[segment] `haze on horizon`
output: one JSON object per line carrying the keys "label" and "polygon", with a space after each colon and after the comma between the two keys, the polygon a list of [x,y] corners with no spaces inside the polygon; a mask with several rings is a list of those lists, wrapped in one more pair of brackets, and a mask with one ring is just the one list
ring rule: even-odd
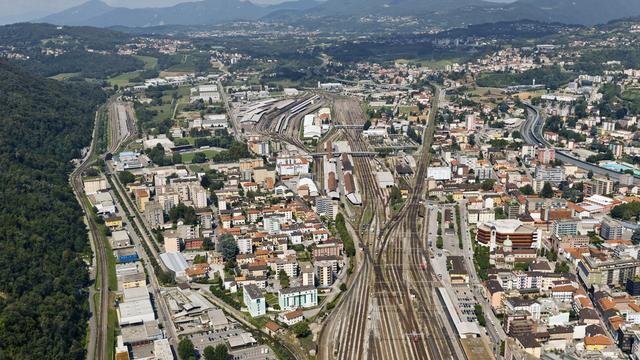
{"label": "haze on horizon", "polygon": [[[17,22],[34,20],[45,16],[54,13],[85,3],[88,0],[24,0],[20,1],[10,0],[0,0],[0,8],[2,11],[0,14],[0,24],[5,24]],[[151,7],[165,7],[175,5],[182,2],[195,1],[193,0],[102,0],[109,5],[116,7],[138,8]],[[251,0],[257,4],[276,4],[290,0]]]}
{"label": "haze on horizon", "polygon": [[[34,20],[81,4],[88,0],[24,0],[20,1],[8,0],[0,0],[0,9],[2,9],[0,16],[0,25],[18,22]],[[118,7],[136,8],[155,7],[165,7],[196,0],[101,0],[111,6]],[[255,3],[260,4],[270,5],[294,0],[250,0]],[[484,0],[486,1],[504,3],[514,2],[516,0]]]}

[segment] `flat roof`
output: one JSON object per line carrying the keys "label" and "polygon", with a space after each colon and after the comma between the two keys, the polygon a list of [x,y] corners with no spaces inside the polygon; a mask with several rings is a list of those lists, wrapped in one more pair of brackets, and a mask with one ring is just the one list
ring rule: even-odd
{"label": "flat roof", "polygon": [[250,333],[246,332],[239,334],[235,336],[229,337],[228,340],[230,347],[233,348],[254,344],[256,343],[256,341]]}
{"label": "flat roof", "polygon": [[160,255],[161,259],[166,266],[171,270],[175,272],[181,272],[188,268],[188,265],[184,256],[180,253],[162,253]]}
{"label": "flat roof", "polygon": [[463,338],[470,334],[478,336],[480,335],[480,330],[477,324],[473,322],[463,322],[456,311],[454,306],[448,294],[445,289],[440,287],[438,290],[445,304],[447,310],[449,314],[452,319],[457,332],[460,337]]}
{"label": "flat roof", "polygon": [[254,284],[248,284],[243,287],[243,291],[252,299],[256,299],[264,297],[262,293],[258,287]]}

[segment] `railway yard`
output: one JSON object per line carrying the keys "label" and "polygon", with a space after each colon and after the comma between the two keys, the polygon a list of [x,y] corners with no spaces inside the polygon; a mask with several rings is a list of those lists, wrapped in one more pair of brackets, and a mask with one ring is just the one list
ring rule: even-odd
{"label": "railway yard", "polygon": [[[321,336],[320,354],[322,359],[358,359],[363,358],[386,359],[440,359],[457,357],[457,343],[453,343],[440,318],[442,308],[434,292],[438,281],[427,264],[426,239],[423,233],[424,227],[417,222],[419,208],[425,195],[424,181],[429,160],[430,137],[434,129],[433,121],[426,132],[425,143],[419,161],[418,170],[410,197],[400,211],[392,215],[388,211],[388,192],[381,189],[376,182],[374,169],[381,164],[369,158],[355,158],[355,166],[364,190],[363,207],[370,210],[361,212],[361,216],[354,226],[363,230],[359,235],[363,252],[358,259],[359,267],[351,285],[352,290],[345,296],[339,309],[329,317]],[[341,98],[335,102],[336,122],[348,125],[365,122],[358,100]],[[367,146],[357,130],[346,130],[345,136],[355,151],[367,151]],[[370,218],[364,219],[365,214],[372,214]]]}

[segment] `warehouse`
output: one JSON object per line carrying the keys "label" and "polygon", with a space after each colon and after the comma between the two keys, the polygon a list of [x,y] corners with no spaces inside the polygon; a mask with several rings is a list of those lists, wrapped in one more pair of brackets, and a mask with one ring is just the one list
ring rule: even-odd
{"label": "warehouse", "polygon": [[306,139],[317,139],[321,137],[321,127],[316,124],[316,115],[305,115],[303,122],[303,137]]}
{"label": "warehouse", "polygon": [[150,300],[148,299],[134,301],[121,303],[120,303],[117,310],[118,318],[120,327],[121,326],[142,323],[142,322],[155,320],[155,314]]}

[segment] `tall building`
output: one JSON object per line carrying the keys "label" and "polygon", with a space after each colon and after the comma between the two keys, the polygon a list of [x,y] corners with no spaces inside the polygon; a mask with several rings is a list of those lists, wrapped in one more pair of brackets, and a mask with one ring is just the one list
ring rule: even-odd
{"label": "tall building", "polygon": [[181,242],[179,237],[176,232],[168,232],[164,234],[164,242],[165,252],[170,253],[175,253],[180,252],[181,248]]}
{"label": "tall building", "polygon": [[266,314],[266,303],[265,298],[260,289],[254,284],[248,284],[243,287],[243,298],[244,302],[248,309],[252,317],[256,317],[261,316]]}
{"label": "tall building", "polygon": [[622,223],[616,220],[607,217],[602,221],[600,229],[600,235],[603,239],[608,240],[622,240],[624,232],[624,227]]}
{"label": "tall building", "polygon": [[325,197],[320,197],[316,199],[316,209],[318,214],[325,216],[334,221],[339,211],[338,202],[332,199]]}
{"label": "tall building", "polygon": [[548,164],[552,163],[555,159],[555,150],[552,148],[541,148],[537,149],[537,159],[540,163],[544,164]]}
{"label": "tall building", "polygon": [[310,263],[301,263],[300,265],[302,277],[302,285],[305,286],[315,286],[315,273],[313,267]]}
{"label": "tall building", "polygon": [[319,287],[329,287],[333,284],[334,280],[333,265],[331,262],[325,261],[319,261],[315,263],[315,265],[317,274],[319,282]]}
{"label": "tall building", "polygon": [[611,257],[603,259],[585,255],[578,265],[578,275],[589,288],[595,285],[602,286],[607,285],[613,287],[622,287],[626,286],[629,279],[633,279],[638,272],[638,267],[640,267],[640,261],[633,258],[619,258]]}
{"label": "tall building", "polygon": [[603,177],[595,177],[593,180],[593,193],[589,195],[597,194],[598,195],[606,195],[614,193],[614,181]]}
{"label": "tall building", "polygon": [[148,223],[151,228],[156,228],[160,227],[164,225],[164,213],[163,208],[161,204],[155,201],[149,202],[146,206],[146,211],[144,215]]}
{"label": "tall building", "polygon": [[557,238],[561,238],[564,236],[573,236],[577,235],[578,221],[573,219],[561,219],[559,220],[554,220],[553,223],[552,234]]}
{"label": "tall building", "polygon": [[564,169],[565,168],[561,167],[537,166],[535,170],[535,180],[538,182],[542,182],[559,183],[565,180],[565,174]]}

